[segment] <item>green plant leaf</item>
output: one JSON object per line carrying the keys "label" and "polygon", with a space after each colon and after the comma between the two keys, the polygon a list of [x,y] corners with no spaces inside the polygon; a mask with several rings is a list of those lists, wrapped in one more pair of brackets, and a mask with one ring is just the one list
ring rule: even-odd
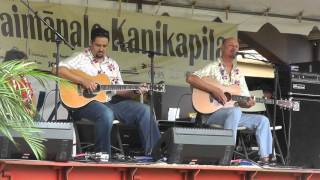
{"label": "green plant leaf", "polygon": [[17,146],[18,146],[12,137],[12,134],[15,133],[19,134],[26,142],[34,153],[37,159],[43,159],[45,154],[45,148],[43,144],[44,139],[40,137],[41,129],[36,128],[34,123],[33,118],[26,110],[21,94],[25,89],[17,89],[13,88],[12,84],[12,80],[19,82],[24,76],[28,77],[30,76],[37,80],[42,86],[46,87],[48,80],[62,81],[61,79],[51,74],[36,70],[37,66],[33,63],[27,63],[16,61],[11,61],[7,62],[0,63],[0,132],[5,136]]}

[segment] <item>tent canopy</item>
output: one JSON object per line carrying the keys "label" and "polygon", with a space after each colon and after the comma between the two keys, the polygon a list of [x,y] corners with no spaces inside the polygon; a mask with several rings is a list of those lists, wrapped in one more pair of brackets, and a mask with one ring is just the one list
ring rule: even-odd
{"label": "tent canopy", "polygon": [[[320,5],[320,1],[314,0],[232,0],[129,0],[123,1],[115,0],[68,0],[64,1],[58,0],[50,0],[49,3],[70,4],[94,7],[118,9],[121,11],[137,11],[150,14],[157,15],[169,14],[170,16],[181,17],[205,21],[213,21],[218,19],[225,23],[238,24],[238,29],[241,31],[257,32],[263,24],[269,23],[275,26],[280,32],[285,33],[308,35],[314,25],[320,27],[320,13],[319,9]],[[31,0],[33,1],[48,2],[48,0]]]}
{"label": "tent canopy", "polygon": [[[165,0],[160,3],[166,5],[172,6],[187,7],[192,7],[202,9],[223,11],[229,9],[230,12],[237,12],[247,14],[263,15],[276,16],[280,16],[290,18],[298,18],[301,12],[302,19],[307,19],[311,20],[320,21],[320,14],[319,9],[320,5],[320,1],[310,0],[303,0],[305,1],[297,0],[281,0],[283,1],[275,0],[213,0],[215,1],[209,0]],[[145,0],[142,2],[151,2],[158,3],[160,0]]]}
{"label": "tent canopy", "polygon": [[[214,21],[218,17],[222,22],[238,24],[240,31],[249,31],[254,32],[258,31],[263,24],[270,23],[276,27],[280,32],[285,33],[301,34],[306,35],[310,32],[313,26],[320,26],[320,13],[319,9],[320,5],[320,1],[310,0],[280,0],[213,0],[164,0],[159,3],[159,0],[145,0],[144,3],[156,4],[161,6],[180,7],[181,11],[173,11],[164,7],[163,11],[167,10],[170,15],[180,15],[202,20]],[[160,12],[162,8],[158,8]]]}

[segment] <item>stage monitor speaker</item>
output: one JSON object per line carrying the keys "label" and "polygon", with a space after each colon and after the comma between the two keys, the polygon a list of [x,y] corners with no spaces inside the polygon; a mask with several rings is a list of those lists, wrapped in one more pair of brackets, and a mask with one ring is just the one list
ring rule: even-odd
{"label": "stage monitor speaker", "polygon": [[232,135],[232,130],[213,129],[197,128],[191,128],[173,127],[166,131],[161,138],[156,144],[153,149],[152,156],[156,161],[162,157],[167,157],[167,163],[178,163],[187,164],[191,163],[200,164],[214,164],[229,165],[231,158],[233,154],[234,146],[234,141]]}
{"label": "stage monitor speaker", "polygon": [[[36,134],[35,135],[45,139],[44,144],[46,148],[45,155],[46,155],[45,160],[60,161],[66,161],[71,160],[72,155],[73,139],[73,131],[74,131],[72,123],[65,123],[43,122],[36,122],[35,126],[41,130],[41,132]],[[6,137],[0,134],[0,159],[35,159],[34,154],[31,149],[17,132],[12,131],[12,135],[15,141],[19,145],[17,147]]]}
{"label": "stage monitor speaker", "polygon": [[288,164],[294,166],[299,166],[309,168],[320,168],[320,145],[319,141],[320,137],[320,101],[319,99],[297,98],[293,98],[293,101],[297,101],[300,102],[300,111],[289,111],[286,119],[287,121],[287,128],[289,134],[291,143],[290,144],[288,154],[289,152]]}
{"label": "stage monitor speaker", "polygon": [[179,118],[185,119],[183,118],[189,118],[189,113],[197,112],[193,109],[192,102],[191,88],[189,87],[183,87],[170,85],[166,85],[166,92],[164,93],[155,93],[154,106],[155,104],[155,111],[157,119],[166,120],[168,119],[168,112],[169,108],[180,108],[180,111]]}

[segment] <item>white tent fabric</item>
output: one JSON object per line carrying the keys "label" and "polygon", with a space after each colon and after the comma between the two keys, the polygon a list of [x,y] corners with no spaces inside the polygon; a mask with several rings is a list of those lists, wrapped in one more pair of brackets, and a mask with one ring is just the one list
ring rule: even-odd
{"label": "white tent fabric", "polygon": [[[238,29],[241,31],[249,31],[254,32],[258,31],[263,24],[270,23],[276,27],[280,32],[307,35],[314,25],[320,27],[320,13],[319,9],[320,5],[320,1],[314,0],[249,0],[143,0],[142,12],[147,14],[160,15],[166,12],[171,16],[187,18],[205,21],[212,21],[218,17],[225,23],[238,24]],[[135,3],[125,3],[128,1],[122,0],[120,5],[120,1],[92,0],[31,0],[35,1],[85,6],[117,9],[121,8],[121,11],[136,11],[137,9]],[[155,5],[150,5],[151,2]]]}

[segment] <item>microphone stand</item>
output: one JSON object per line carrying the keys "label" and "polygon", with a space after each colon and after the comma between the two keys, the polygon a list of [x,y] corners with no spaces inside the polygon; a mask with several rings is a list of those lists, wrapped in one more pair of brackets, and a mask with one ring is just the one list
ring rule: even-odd
{"label": "microphone stand", "polygon": [[[161,55],[163,54],[153,51],[136,48],[134,50],[147,54],[150,59],[150,91],[150,120],[154,119],[152,118],[154,117],[156,121],[156,117],[154,111],[154,93],[153,89],[154,85],[154,73],[155,75],[154,68],[154,56],[157,55]],[[117,43],[114,43],[121,47],[128,48],[128,43],[115,42]],[[150,127],[150,133],[149,131],[150,137],[152,133],[152,126],[151,121],[149,125]],[[151,137],[149,139],[151,146]],[[152,146],[151,149],[149,150],[152,150]],[[152,152],[150,151],[151,152],[146,152],[148,153]]]}
{"label": "microphone stand", "polygon": [[[58,76],[58,74],[59,68],[58,68],[60,60],[60,45],[62,41],[71,49],[74,50],[74,46],[73,46],[56,30],[46,22],[43,18],[39,16],[37,11],[33,10],[29,5],[29,4],[22,0],[19,1],[26,6],[34,15],[37,19],[38,19],[50,29],[55,34],[56,38],[55,40],[56,44],[56,76]],[[58,82],[56,82],[55,87],[55,104],[54,111],[55,121],[57,121],[58,100],[59,89],[58,88]],[[48,120],[49,121],[53,120],[51,114]]]}
{"label": "microphone stand", "polygon": [[[274,70],[274,90],[273,95],[274,99],[273,110],[273,114],[272,129],[273,127],[272,136],[273,136],[272,140],[272,156],[276,157],[277,156],[275,150],[275,143],[278,147],[282,164],[285,165],[285,161],[284,160],[282,151],[281,151],[277,136],[276,135],[275,130],[276,132],[275,125],[275,124],[277,116],[277,102],[276,104],[278,97],[278,91],[279,77],[278,66],[275,64],[273,64]],[[274,142],[275,140],[276,142]]]}
{"label": "microphone stand", "polygon": [[[152,131],[152,125],[151,121],[153,118],[151,117],[154,117],[156,122],[156,119],[154,109],[154,93],[153,89],[154,83],[154,59],[155,53],[150,51],[148,52],[147,52],[150,59],[150,87],[151,85],[150,92],[150,116],[149,133],[150,134],[149,138],[150,146],[152,141],[151,139]],[[151,149],[146,153],[151,153],[152,149],[152,146]]]}

